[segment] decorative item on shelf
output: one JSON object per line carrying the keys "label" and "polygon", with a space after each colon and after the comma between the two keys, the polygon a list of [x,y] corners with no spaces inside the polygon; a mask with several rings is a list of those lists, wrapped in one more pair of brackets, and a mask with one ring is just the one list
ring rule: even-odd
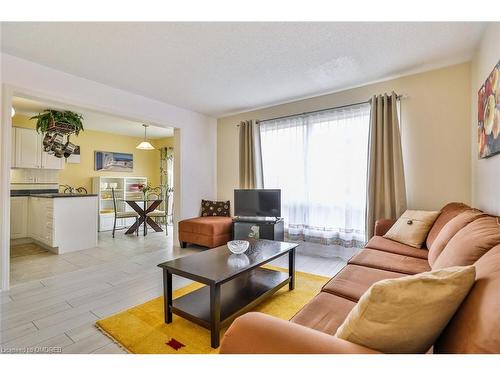
{"label": "decorative item on shelf", "polygon": [[129,186],[129,190],[133,192],[136,192],[141,190],[140,185],[144,185],[142,184],[130,184]]}
{"label": "decorative item on shelf", "polygon": [[109,183],[109,188],[114,189],[116,190],[118,186],[118,183]]}
{"label": "decorative item on shelf", "polygon": [[234,241],[229,241],[227,244],[229,250],[234,254],[241,254],[245,252],[248,248],[249,246],[249,242],[244,240],[232,240]]}
{"label": "decorative item on shelf", "polygon": [[104,182],[101,183],[101,188],[102,190],[106,190],[108,187],[108,183]]}
{"label": "decorative item on shelf", "polygon": [[147,139],[147,129],[149,125],[145,124],[141,125],[144,127],[144,139],[140,144],[136,146],[137,149],[144,150],[153,150],[155,149]]}
{"label": "decorative item on shelf", "polygon": [[78,147],[78,146],[70,142],[69,137],[72,134],[78,135],[82,131],[84,130],[82,121],[83,117],[76,113],[69,111],[59,111],[50,109],[46,109],[41,113],[29,119],[37,119],[36,128],[37,132],[45,134],[43,141],[43,150],[48,153],[58,158],[66,157],[67,158],[73,154]]}

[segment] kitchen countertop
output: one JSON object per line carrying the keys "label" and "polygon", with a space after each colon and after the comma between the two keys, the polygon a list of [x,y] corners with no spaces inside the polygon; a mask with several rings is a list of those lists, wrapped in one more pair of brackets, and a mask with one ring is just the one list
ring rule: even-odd
{"label": "kitchen countertop", "polygon": [[96,197],[99,195],[95,194],[78,194],[80,193],[75,194],[55,193],[43,193],[39,194],[32,194],[28,195],[31,197],[52,198],[69,198],[88,197]]}
{"label": "kitchen countertop", "polygon": [[10,196],[13,197],[30,197],[53,198],[69,198],[86,197],[90,197],[99,196],[96,194],[74,193],[72,194],[62,193],[57,189],[11,189]]}
{"label": "kitchen countertop", "polygon": [[10,194],[11,197],[22,197],[24,196],[29,197],[30,195],[37,194],[46,194],[50,193],[52,194],[56,194],[58,193],[58,189],[11,189]]}

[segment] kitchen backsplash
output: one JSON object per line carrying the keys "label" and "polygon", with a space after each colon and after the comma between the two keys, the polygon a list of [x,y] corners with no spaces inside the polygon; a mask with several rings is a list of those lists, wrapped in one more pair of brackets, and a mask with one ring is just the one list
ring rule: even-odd
{"label": "kitchen backsplash", "polygon": [[37,169],[11,169],[10,178],[11,176],[11,184],[59,184],[59,170]]}

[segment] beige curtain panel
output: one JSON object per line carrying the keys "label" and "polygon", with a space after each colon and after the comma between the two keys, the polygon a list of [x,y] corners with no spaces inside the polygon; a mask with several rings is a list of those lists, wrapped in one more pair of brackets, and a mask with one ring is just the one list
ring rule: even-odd
{"label": "beige curtain panel", "polygon": [[372,238],[375,221],[380,218],[398,218],[406,209],[406,193],[400,134],[397,107],[397,95],[393,92],[390,96],[386,94],[375,96],[371,99],[371,108],[368,151],[367,188],[366,229],[367,239]]}
{"label": "beige curtain panel", "polygon": [[260,146],[260,132],[256,130],[256,125],[250,120],[248,121],[242,121],[239,125],[239,172],[240,188],[245,189],[252,189],[262,187],[262,166]]}

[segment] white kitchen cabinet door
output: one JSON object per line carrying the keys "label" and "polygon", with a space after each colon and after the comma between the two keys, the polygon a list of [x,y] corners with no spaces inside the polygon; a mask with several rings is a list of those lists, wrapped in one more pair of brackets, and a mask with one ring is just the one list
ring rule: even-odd
{"label": "white kitchen cabinet door", "polygon": [[28,236],[28,197],[11,197],[10,222],[10,235],[11,239],[24,238]]}
{"label": "white kitchen cabinet door", "polygon": [[14,127],[12,127],[11,132],[12,141],[11,146],[11,167],[15,167],[16,161],[16,128]]}
{"label": "white kitchen cabinet door", "polygon": [[40,240],[41,236],[41,224],[39,219],[38,219],[41,213],[40,198],[30,197],[28,205],[28,236],[36,240]]}
{"label": "white kitchen cabinet door", "polygon": [[45,169],[64,169],[65,165],[65,159],[63,158],[58,158],[45,152],[41,149],[41,167]]}
{"label": "white kitchen cabinet door", "polygon": [[55,247],[54,236],[54,223],[53,200],[49,198],[30,197],[28,207],[28,235],[32,238],[51,247]]}
{"label": "white kitchen cabinet door", "polygon": [[65,158],[58,158],[43,151],[43,135],[37,133],[34,129],[17,128],[17,127],[13,129],[13,154],[12,167],[17,168],[31,168],[54,169],[64,169],[65,165]]}
{"label": "white kitchen cabinet door", "polygon": [[35,130],[20,128],[16,128],[15,133],[15,159],[12,167],[21,168],[41,168],[41,144],[39,135]]}

